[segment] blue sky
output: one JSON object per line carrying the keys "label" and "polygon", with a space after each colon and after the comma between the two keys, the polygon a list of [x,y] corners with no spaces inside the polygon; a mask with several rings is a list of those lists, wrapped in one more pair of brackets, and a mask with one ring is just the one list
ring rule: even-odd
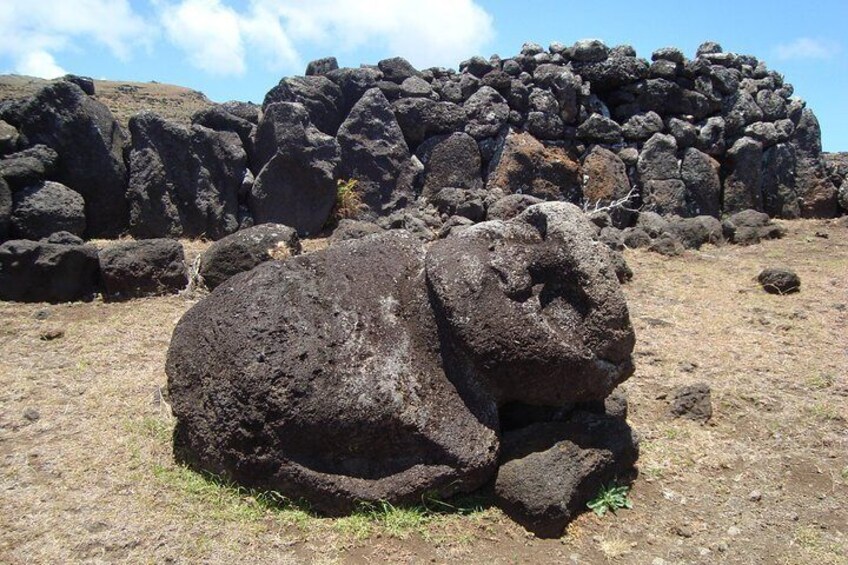
{"label": "blue sky", "polygon": [[821,120],[825,150],[848,152],[848,2],[837,0],[806,3],[780,0],[765,2],[713,1],[601,2],[481,0],[3,0],[0,12],[0,72],[50,76],[67,72],[114,80],[170,82],[198,89],[217,102],[232,99],[261,101],[265,92],[284,76],[302,73],[308,60],[334,54],[342,65],[355,66],[402,54],[418,66],[454,66],[473,54],[510,56],[518,52],[525,41],[571,43],[580,38],[601,38],[609,44],[629,43],[646,59],[657,47],[678,46],[690,57],[702,40],[718,40],[727,51],[757,55],[791,82]]}

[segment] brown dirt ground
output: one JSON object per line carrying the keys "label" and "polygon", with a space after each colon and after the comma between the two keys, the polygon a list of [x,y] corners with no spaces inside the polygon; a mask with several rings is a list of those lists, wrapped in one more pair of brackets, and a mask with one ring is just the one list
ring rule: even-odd
{"label": "brown dirt ground", "polygon": [[[630,422],[642,437],[642,452],[632,493],[634,508],[601,518],[584,513],[556,540],[538,540],[491,507],[470,513],[433,516],[399,510],[335,520],[315,517],[297,508],[268,506],[268,497],[215,484],[173,463],[170,438],[173,423],[163,396],[166,379],[163,366],[171,332],[181,315],[199,298],[189,295],[111,303],[95,302],[61,305],[0,303],[0,563],[128,562],[217,563],[601,563],[666,564],[689,563],[848,564],[848,226],[834,221],[787,221],[788,238],[750,247],[709,247],[673,260],[641,251],[626,252],[636,278],[625,287],[637,336],[635,376],[624,385],[631,400]],[[707,426],[669,417],[667,397],[677,386],[704,381],[711,385],[714,417]],[[779,297],[764,293],[753,280],[763,266],[788,265],[801,275],[802,291]],[[47,342],[40,337],[49,329],[64,330],[64,336]],[[192,244],[190,256],[203,247]]]}
{"label": "brown dirt ground", "polygon": [[[95,98],[101,101],[112,111],[119,123],[126,126],[130,117],[141,110],[150,110],[165,118],[186,124],[190,123],[190,117],[197,111],[214,105],[203,93],[184,87],[154,82],[141,83],[137,82],[95,80]],[[50,81],[33,77],[18,75],[0,75],[0,100],[21,98],[30,96]]]}

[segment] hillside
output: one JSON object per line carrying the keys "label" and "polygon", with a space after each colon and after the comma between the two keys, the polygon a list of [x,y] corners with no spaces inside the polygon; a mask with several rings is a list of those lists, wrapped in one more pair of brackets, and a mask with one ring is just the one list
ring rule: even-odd
{"label": "hillside", "polygon": [[[150,110],[168,119],[183,123],[189,123],[192,113],[214,104],[202,93],[185,87],[155,82],[138,82],[95,80],[96,98],[110,109],[120,123],[125,125],[131,115],[143,110]],[[0,75],[0,100],[26,97],[31,95],[50,81],[33,77],[17,75]]]}

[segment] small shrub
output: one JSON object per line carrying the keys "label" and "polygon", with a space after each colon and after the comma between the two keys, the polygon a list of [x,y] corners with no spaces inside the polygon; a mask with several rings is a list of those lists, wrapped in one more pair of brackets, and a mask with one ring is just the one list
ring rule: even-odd
{"label": "small shrub", "polygon": [[331,217],[333,221],[337,222],[342,219],[347,219],[355,217],[359,212],[363,206],[360,192],[358,186],[358,179],[352,179],[346,180],[338,179],[337,186],[336,202]]}
{"label": "small shrub", "polygon": [[613,513],[620,509],[624,508],[628,509],[632,508],[632,502],[628,497],[629,487],[623,485],[619,486],[608,485],[601,488],[598,494],[594,499],[587,503],[587,507],[593,510],[597,515],[602,517],[609,511]]}
{"label": "small shrub", "polygon": [[285,242],[278,242],[275,246],[270,248],[267,253],[269,257],[273,260],[280,261],[287,259],[291,256],[291,251],[288,246]]}

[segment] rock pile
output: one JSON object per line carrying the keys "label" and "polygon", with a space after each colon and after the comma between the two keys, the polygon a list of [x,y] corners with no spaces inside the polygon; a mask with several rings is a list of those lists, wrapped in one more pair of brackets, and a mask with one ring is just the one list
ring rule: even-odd
{"label": "rock pile", "polygon": [[752,56],[727,53],[714,43],[703,43],[692,60],[675,48],[658,49],[648,62],[627,46],[610,47],[590,39],[568,46],[527,44],[514,57],[471,57],[455,70],[439,68],[418,70],[399,57],[370,66],[339,68],[333,57],[310,63],[306,76],[285,78],[268,92],[261,106],[230,102],[196,113],[189,128],[145,112],[130,119],[128,133],[96,98],[92,81],[72,76],[51,84],[29,99],[0,103],[0,231],[0,239],[34,239],[52,229],[89,237],[112,237],[127,232],[138,238],[199,237],[218,239],[254,224],[279,223],[295,228],[300,236],[315,234],[326,225],[335,201],[337,180],[357,179],[362,204],[357,217],[390,229],[400,225],[431,238],[460,226],[517,212],[530,199],[563,200],[591,208],[621,201],[627,204],[610,217],[615,228],[632,227],[638,210],[685,217],[730,215],[750,209],[776,217],[833,217],[848,203],[841,165],[823,160],[818,120],[780,75]]}
{"label": "rock pile", "polygon": [[[414,503],[427,493],[445,496],[472,491],[497,477],[497,498],[510,515],[541,535],[556,535],[601,485],[629,472],[639,450],[620,408],[606,413],[603,400],[633,372],[634,333],[607,247],[595,239],[592,226],[578,208],[568,203],[545,203],[532,206],[512,220],[483,222],[429,246],[404,231],[392,231],[338,244],[282,262],[269,262],[231,279],[187,312],[174,331],[167,362],[170,396],[177,421],[174,447],[180,460],[245,484],[272,489],[292,498],[304,498],[316,509],[332,515],[348,512],[360,502]],[[517,421],[545,428],[531,445],[521,439],[528,428]],[[527,490],[526,484],[543,484],[550,475],[560,479],[539,492]]]}

